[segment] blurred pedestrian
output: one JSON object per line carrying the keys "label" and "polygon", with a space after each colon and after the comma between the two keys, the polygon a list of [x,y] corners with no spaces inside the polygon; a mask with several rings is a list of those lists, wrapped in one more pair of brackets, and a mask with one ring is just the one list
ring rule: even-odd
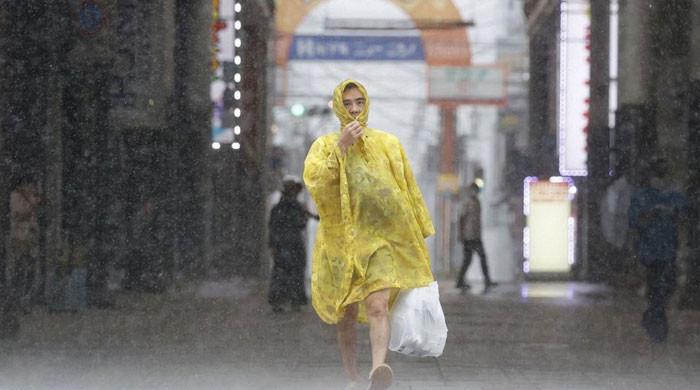
{"label": "blurred pedestrian", "polygon": [[459,272],[456,285],[457,288],[470,288],[470,285],[465,282],[465,275],[472,261],[474,251],[479,255],[482,273],[484,280],[484,290],[485,292],[498,284],[493,282],[490,276],[487,259],[482,240],[481,231],[481,204],[479,197],[480,188],[476,183],[472,183],[467,189],[467,198],[460,216],[459,225],[459,238],[463,245],[464,256],[462,266]]}
{"label": "blurred pedestrian", "polygon": [[8,238],[7,253],[9,262],[8,269],[10,293],[15,301],[24,312],[29,311],[30,305],[38,297],[38,293],[41,289],[41,265],[39,261],[39,241],[40,237],[38,217],[38,209],[41,199],[36,183],[31,176],[24,176],[19,179],[15,188],[10,195],[10,229]]}
{"label": "blurred pedestrian", "polygon": [[668,323],[665,309],[677,285],[677,273],[676,260],[679,243],[679,226],[682,217],[686,212],[686,199],[681,193],[670,188],[666,180],[667,168],[664,160],[655,158],[650,165],[648,177],[643,178],[640,188],[633,193],[630,203],[629,214],[629,225],[635,236],[634,248],[637,259],[647,269],[647,308],[643,314],[642,325],[653,342],[664,342],[668,335]]}
{"label": "blurred pedestrian", "polygon": [[283,305],[290,304],[293,310],[299,310],[300,306],[308,304],[305,288],[306,249],[303,234],[309,218],[319,218],[310,212],[296,199],[303,189],[302,183],[297,178],[287,177],[283,182],[280,201],[271,209],[269,221],[269,244],[274,260],[268,300],[272,306],[274,312],[283,312]]}
{"label": "blurred pedestrian", "polygon": [[370,102],[366,89],[357,81],[345,80],[336,87],[333,94],[333,108],[340,121],[340,130],[324,135],[315,140],[305,160],[304,181],[318,208],[321,220],[313,254],[312,297],[313,307],[324,322],[336,325],[340,351],[344,368],[351,382],[351,388],[357,388],[359,377],[356,352],[356,322],[369,323],[372,360],[370,376],[370,389],[386,389],[392,384],[393,373],[390,367],[385,363],[390,335],[389,311],[399,290],[426,286],[435,281],[430,268],[430,261],[424,238],[434,234],[433,225],[401,144],[396,137],[383,131],[367,127]]}
{"label": "blurred pedestrian", "polygon": [[606,242],[604,252],[608,252],[608,270],[622,276],[611,281],[621,287],[639,287],[642,280],[639,270],[639,266],[635,260],[632,248],[628,213],[632,195],[635,188],[629,175],[627,159],[624,155],[617,158],[614,171],[614,180],[608,185],[600,202],[600,223],[601,231]]}

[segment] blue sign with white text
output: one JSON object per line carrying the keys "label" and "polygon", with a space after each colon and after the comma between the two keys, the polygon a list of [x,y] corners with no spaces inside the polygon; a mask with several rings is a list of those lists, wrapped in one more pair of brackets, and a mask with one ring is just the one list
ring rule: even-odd
{"label": "blue sign with white text", "polygon": [[315,35],[295,35],[292,41],[289,58],[293,60],[329,60],[352,61],[424,61],[424,53],[421,39],[417,36],[406,37],[390,36],[337,36]]}

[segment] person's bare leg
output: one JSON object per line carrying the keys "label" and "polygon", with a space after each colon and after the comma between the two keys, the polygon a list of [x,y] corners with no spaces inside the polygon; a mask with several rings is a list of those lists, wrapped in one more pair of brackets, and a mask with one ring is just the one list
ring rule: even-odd
{"label": "person's bare leg", "polygon": [[358,311],[358,304],[352,304],[346,308],[344,317],[337,323],[337,337],[344,369],[350,381],[358,381],[359,377],[359,372],[357,364],[356,339],[356,323]]}
{"label": "person's bare leg", "polygon": [[388,304],[390,293],[390,289],[385,289],[370,294],[365,300],[365,304],[367,315],[372,354],[372,370],[385,362],[390,338],[390,326],[388,308]]}

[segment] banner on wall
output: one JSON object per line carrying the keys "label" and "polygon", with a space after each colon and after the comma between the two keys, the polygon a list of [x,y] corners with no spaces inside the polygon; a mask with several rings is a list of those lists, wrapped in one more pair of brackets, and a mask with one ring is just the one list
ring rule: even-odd
{"label": "banner on wall", "polygon": [[506,103],[506,69],[498,65],[460,66],[430,66],[428,73],[428,94],[429,102],[436,103],[442,101],[457,102],[465,104],[492,104],[501,105]]}

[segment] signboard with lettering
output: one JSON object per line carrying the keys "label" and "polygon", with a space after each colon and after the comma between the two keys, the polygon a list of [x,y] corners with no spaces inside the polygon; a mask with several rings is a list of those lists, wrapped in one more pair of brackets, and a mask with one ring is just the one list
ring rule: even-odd
{"label": "signboard with lettering", "polygon": [[428,89],[429,101],[433,103],[444,101],[475,104],[492,104],[501,105],[506,103],[506,74],[505,69],[499,66],[487,66],[456,67],[450,66],[433,66],[429,67],[428,81],[429,85]]}
{"label": "signboard with lettering", "polygon": [[419,36],[400,37],[396,36],[342,36],[320,35],[295,35],[290,46],[289,59],[294,60],[337,61],[423,61],[425,57],[422,42]]}

